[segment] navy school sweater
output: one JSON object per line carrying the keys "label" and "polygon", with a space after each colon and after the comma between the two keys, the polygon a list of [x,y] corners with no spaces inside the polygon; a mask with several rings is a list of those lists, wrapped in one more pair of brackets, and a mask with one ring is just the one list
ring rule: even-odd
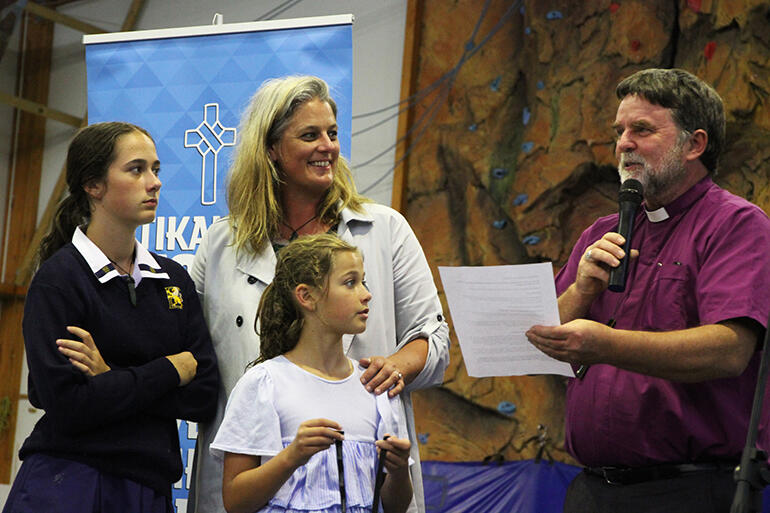
{"label": "navy school sweater", "polygon": [[[126,282],[118,277],[101,284],[76,248],[70,242],[42,264],[30,285],[25,304],[23,330],[29,373],[29,402],[46,411],[20,449],[20,459],[34,453],[43,453],[88,464],[106,473],[131,479],[170,497],[171,487],[183,474],[176,418],[198,422],[210,420],[215,413],[219,378],[215,355],[193,282],[183,267],[170,259],[152,254],[170,279],[143,278],[136,289],[136,307],[130,303]],[[78,370],[57,349],[56,340],[62,338],[79,340],[65,329],[74,325],[90,332],[110,371],[90,378]],[[165,356],[189,350],[197,360],[196,377],[187,386],[179,387],[179,374]]]}

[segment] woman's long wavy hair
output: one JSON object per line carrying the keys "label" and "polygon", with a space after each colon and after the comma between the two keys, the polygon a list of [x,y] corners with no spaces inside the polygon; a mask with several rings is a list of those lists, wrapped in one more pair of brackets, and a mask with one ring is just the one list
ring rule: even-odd
{"label": "woman's long wavy hair", "polygon": [[[234,234],[234,245],[237,252],[244,250],[254,255],[278,233],[283,215],[280,199],[280,189],[282,182],[280,171],[269,156],[268,150],[280,140],[298,107],[307,102],[316,99],[329,103],[336,118],[337,106],[330,96],[328,86],[322,79],[311,76],[290,76],[265,81],[252,97],[240,123],[237,143],[227,185],[227,198],[230,226]],[[347,207],[361,212],[361,205],[368,200],[357,192],[350,169],[345,159],[340,155],[333,173],[333,183],[318,208],[318,217],[323,223],[333,224],[337,219],[340,211]]]}
{"label": "woman's long wavy hair", "polygon": [[303,312],[295,297],[295,290],[298,285],[303,284],[326,292],[329,274],[334,263],[335,255],[340,252],[358,252],[357,248],[331,234],[320,234],[300,237],[293,241],[279,252],[274,279],[263,292],[258,308],[255,329],[260,338],[260,356],[248,366],[260,363],[285,353],[294,348],[298,342],[303,326]]}
{"label": "woman's long wavy hair", "polygon": [[38,248],[37,261],[38,266],[50,257],[65,244],[70,241],[76,227],[89,222],[91,215],[91,206],[89,197],[85,190],[86,185],[105,180],[108,169],[116,157],[115,149],[119,138],[123,135],[134,132],[140,132],[152,140],[151,135],[141,127],[126,122],[103,122],[87,126],[79,130],[68,147],[66,163],[66,180],[68,188],[68,194],[60,203],[54,216],[50,230],[43,238]]}

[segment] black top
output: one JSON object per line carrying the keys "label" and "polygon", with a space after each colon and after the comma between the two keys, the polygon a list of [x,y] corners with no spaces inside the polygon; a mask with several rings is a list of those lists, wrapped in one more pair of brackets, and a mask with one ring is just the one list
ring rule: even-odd
{"label": "black top", "polygon": [[[113,279],[101,284],[73,243],[68,243],[43,264],[30,285],[25,304],[23,331],[29,370],[29,397],[31,404],[46,411],[20,449],[20,459],[37,452],[88,464],[102,471],[144,484],[167,496],[171,496],[171,485],[183,475],[176,418],[199,422],[210,420],[215,413],[219,378],[215,355],[193,282],[184,268],[172,260],[153,254],[161,269],[154,271],[167,273],[169,278],[145,278],[136,287],[136,307],[130,303],[124,279]],[[90,332],[110,371],[90,378],[77,369],[57,350],[56,339],[78,339],[66,330],[66,326],[76,326]],[[197,360],[197,375],[187,386],[179,387],[179,375],[165,356],[189,350]]]}

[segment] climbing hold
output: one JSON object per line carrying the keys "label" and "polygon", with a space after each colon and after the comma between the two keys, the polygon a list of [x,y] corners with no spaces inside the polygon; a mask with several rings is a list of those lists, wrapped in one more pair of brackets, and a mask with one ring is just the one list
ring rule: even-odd
{"label": "climbing hold", "polygon": [[641,42],[638,40],[635,39],[630,42],[631,49],[634,51],[638,51],[639,50],[641,46]]}
{"label": "climbing hold", "polygon": [[490,85],[490,89],[495,92],[498,92],[501,81],[501,77],[499,76],[492,81]]}
{"label": "climbing hold", "polygon": [[542,81],[538,81],[536,84],[536,88],[539,90],[543,90],[545,87],[544,82]]}
{"label": "climbing hold", "polygon": [[609,7],[610,12],[613,14],[620,8],[620,4],[616,2],[612,2]]}
{"label": "climbing hold", "polygon": [[524,107],[522,114],[522,121],[524,125],[527,125],[530,119],[531,114],[529,109],[527,108],[529,107]]}
{"label": "climbing hold", "polygon": [[499,179],[503,178],[508,174],[508,170],[504,168],[495,168],[492,170],[492,174],[494,178]]}
{"label": "climbing hold", "polygon": [[418,433],[417,435],[419,443],[424,445],[428,443],[429,433]]}
{"label": "climbing hold", "polygon": [[546,18],[549,20],[553,20],[562,19],[563,15],[560,11],[556,10],[552,10],[554,11],[550,11],[546,14]]}
{"label": "climbing hold", "polygon": [[534,143],[530,141],[529,141],[522,143],[521,147],[524,152],[526,153],[530,152],[533,148],[534,147]]}
{"label": "climbing hold", "polygon": [[541,239],[538,236],[534,235],[528,235],[522,239],[522,243],[523,243],[527,245],[535,245],[539,243]]}
{"label": "climbing hold", "polygon": [[715,41],[710,41],[705,45],[704,50],[704,55],[706,59],[710,61],[713,57],[715,53],[717,45]]}
{"label": "climbing hold", "polygon": [[507,225],[507,220],[503,219],[498,219],[493,222],[493,227],[499,230],[504,229]]}
{"label": "climbing hold", "polygon": [[504,415],[509,416],[513,414],[517,409],[516,405],[511,402],[507,401],[502,401],[497,405],[497,410]]}
{"label": "climbing hold", "polygon": [[526,193],[522,193],[517,196],[514,199],[512,203],[515,206],[519,206],[525,204],[528,200],[528,196]]}
{"label": "climbing hold", "polygon": [[475,123],[468,126],[468,130],[474,132],[472,131],[476,131],[477,127],[477,123],[476,125]]}

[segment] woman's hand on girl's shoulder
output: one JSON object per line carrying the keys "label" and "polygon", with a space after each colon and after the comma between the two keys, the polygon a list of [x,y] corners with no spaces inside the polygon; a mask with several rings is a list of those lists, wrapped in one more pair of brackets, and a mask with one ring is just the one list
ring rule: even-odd
{"label": "woman's hand on girl's shoulder", "polygon": [[300,424],[294,439],[286,449],[288,451],[287,455],[299,466],[304,465],[313,455],[326,449],[339,440],[344,440],[344,436],[338,423],[328,419],[319,418],[308,420]]}
{"label": "woman's hand on girl's shoulder", "polygon": [[77,369],[89,376],[95,376],[106,372],[112,369],[105,362],[96,346],[90,333],[85,330],[75,326],[67,326],[67,331],[80,338],[83,342],[69,339],[57,339],[56,343],[60,352],[69,359],[70,363]]}
{"label": "woman's hand on girl's shoulder", "polygon": [[366,368],[361,377],[361,382],[369,392],[379,395],[386,391],[389,397],[394,397],[400,393],[404,388],[406,383],[403,374],[399,369],[395,359],[391,357],[375,356],[368,358],[360,358],[359,365]]}

